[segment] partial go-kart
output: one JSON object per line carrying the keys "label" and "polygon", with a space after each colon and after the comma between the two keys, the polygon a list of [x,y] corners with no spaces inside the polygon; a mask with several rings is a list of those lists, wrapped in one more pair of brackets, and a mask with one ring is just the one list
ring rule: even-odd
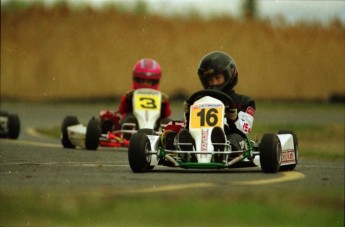
{"label": "partial go-kart", "polygon": [[[287,130],[281,130],[276,133],[268,133],[264,134],[260,142],[250,140],[247,135],[243,149],[237,150],[233,149],[225,134],[224,125],[225,121],[224,116],[226,106],[233,106],[233,102],[229,96],[224,93],[214,90],[203,90],[193,94],[188,101],[191,105],[188,123],[188,131],[175,124],[171,127],[167,126],[161,135],[157,135],[154,131],[146,130],[139,131],[131,137],[128,149],[128,159],[130,167],[134,173],[151,171],[156,166],[160,165],[170,167],[179,167],[187,169],[217,169],[241,167],[256,167],[261,166],[262,171],[266,173],[275,173],[281,170],[292,170],[296,167],[298,159],[298,140],[296,135],[293,131]],[[180,133],[183,129],[184,133]]]}
{"label": "partial go-kart", "polygon": [[[144,88],[133,91],[132,101],[133,105],[133,111],[132,116],[129,121],[121,123],[119,127],[113,130],[111,124],[106,131],[107,123],[113,123],[110,118],[115,116],[109,113],[109,122],[102,122],[94,117],[90,119],[86,126],[80,123],[76,116],[66,116],[63,121],[61,127],[61,141],[64,148],[72,148],[81,147],[90,150],[96,150],[99,146],[108,147],[128,147],[130,137],[140,129],[153,130],[156,134],[160,133],[165,125],[161,123],[160,115],[161,111],[161,102],[162,96],[161,92],[153,89]],[[110,111],[101,111],[100,115],[105,116]]]}
{"label": "partial go-kart", "polygon": [[13,113],[9,113],[5,111],[0,111],[0,138],[5,138],[16,139],[19,137],[20,131],[20,120],[18,115]]}

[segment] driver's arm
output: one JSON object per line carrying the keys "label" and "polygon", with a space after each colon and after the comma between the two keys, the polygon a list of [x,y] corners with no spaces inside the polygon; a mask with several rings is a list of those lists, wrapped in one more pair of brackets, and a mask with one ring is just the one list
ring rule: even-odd
{"label": "driver's arm", "polygon": [[[245,96],[242,96],[241,105],[242,106],[239,110],[235,111],[237,116],[232,120],[234,124],[238,130],[245,134],[249,134],[253,126],[255,111],[256,106],[254,101],[250,98]],[[231,115],[232,113],[228,114]],[[236,112],[239,111],[238,113]],[[236,116],[231,116],[234,117]]]}

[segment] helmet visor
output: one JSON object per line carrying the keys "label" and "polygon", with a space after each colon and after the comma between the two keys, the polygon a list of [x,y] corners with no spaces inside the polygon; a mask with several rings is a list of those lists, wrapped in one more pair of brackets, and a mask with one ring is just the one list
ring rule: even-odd
{"label": "helmet visor", "polygon": [[135,76],[134,81],[141,84],[148,84],[155,85],[159,83],[159,79],[154,79],[140,78],[136,77]]}

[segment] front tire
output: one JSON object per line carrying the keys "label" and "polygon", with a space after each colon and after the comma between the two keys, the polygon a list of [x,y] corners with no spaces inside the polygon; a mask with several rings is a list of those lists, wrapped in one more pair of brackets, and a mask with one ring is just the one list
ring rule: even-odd
{"label": "front tire", "polygon": [[259,147],[260,155],[260,161],[261,167],[263,172],[268,173],[275,173],[279,171],[281,160],[281,153],[282,149],[281,144],[279,138],[276,134],[265,134],[261,140]]}
{"label": "front tire", "polygon": [[99,139],[101,135],[101,131],[99,121],[94,118],[92,118],[88,123],[86,131],[85,142],[85,148],[88,150],[97,150],[97,149],[99,145]]}
{"label": "front tire", "polygon": [[67,127],[74,125],[78,125],[79,124],[79,120],[74,116],[66,116],[63,121],[61,127],[61,142],[64,148],[75,149],[76,147],[75,145],[71,143],[68,136]]}
{"label": "front tire", "polygon": [[151,155],[148,155],[148,153],[151,149],[150,141],[145,133],[140,132],[132,135],[129,145],[128,150],[128,159],[130,167],[134,173],[139,173],[148,171],[150,169]]}
{"label": "front tire", "polygon": [[[147,135],[156,135],[156,133],[154,129],[146,128],[141,129],[137,130],[137,133],[142,132],[140,133],[145,133]],[[152,170],[154,169],[154,166],[150,166],[149,169]]]}

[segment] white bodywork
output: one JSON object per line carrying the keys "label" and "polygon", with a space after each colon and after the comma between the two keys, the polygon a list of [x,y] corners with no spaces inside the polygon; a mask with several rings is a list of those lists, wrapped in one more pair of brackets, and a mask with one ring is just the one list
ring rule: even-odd
{"label": "white bodywork", "polygon": [[85,140],[87,127],[82,124],[77,124],[79,125],[75,125],[67,127],[68,139],[69,137],[70,142],[76,146],[81,146],[79,147],[85,148]]}
{"label": "white bodywork", "polygon": [[[293,137],[291,134],[278,134],[279,139],[282,147],[281,160],[281,166],[295,164],[298,157],[295,157],[295,151]],[[296,150],[296,154],[298,154],[298,153]]]}
{"label": "white bodywork", "polygon": [[155,124],[158,119],[159,119],[161,111],[161,92],[153,89],[142,88],[144,89],[138,89],[134,91],[133,98],[133,114],[137,120],[138,124],[138,128],[141,129],[145,128],[154,129]]}
{"label": "white bodywork", "polygon": [[[297,161],[298,157],[295,157],[294,143],[293,136],[292,134],[280,134],[276,135],[278,136],[281,146],[282,149],[281,154],[281,166],[296,164],[296,159]],[[257,166],[260,166],[260,155],[256,155],[253,161]],[[298,149],[296,152],[297,156],[298,154]]]}
{"label": "white bodywork", "polygon": [[2,116],[0,116],[0,134],[6,135],[6,133],[7,135],[9,131],[8,126],[8,117]]}
{"label": "white bodywork", "polygon": [[[221,127],[223,130],[224,124],[224,113],[225,107],[223,103],[219,100],[209,96],[205,96],[195,102],[190,108],[190,113],[189,130],[191,134],[195,140],[196,149],[197,151],[206,152],[206,151],[210,152],[215,151],[211,141],[211,135],[212,131],[215,126]],[[198,163],[210,163],[212,158],[212,154],[197,154]]]}

